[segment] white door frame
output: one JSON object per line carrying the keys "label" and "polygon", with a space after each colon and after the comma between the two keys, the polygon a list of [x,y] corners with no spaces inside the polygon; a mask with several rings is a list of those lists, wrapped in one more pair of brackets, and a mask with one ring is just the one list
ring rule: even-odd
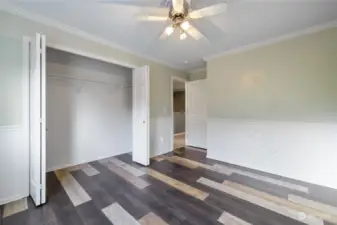
{"label": "white door frame", "polygon": [[174,81],[184,82],[185,84],[185,145],[187,145],[188,141],[186,129],[186,115],[188,108],[187,109],[188,94],[187,96],[188,80],[185,78],[178,77],[174,76],[171,76],[170,90],[171,106],[171,142],[170,151],[173,151],[174,149],[174,95]]}
{"label": "white door frame", "polygon": [[146,65],[139,65],[132,63],[120,61],[113,58],[102,56],[98,54],[92,53],[91,52],[79,49],[72,48],[64,45],[49,43],[47,43],[47,47],[53,48],[59,50],[71,53],[82,56],[97,60],[106,62],[125,67],[132,69],[135,69],[141,67]]}
{"label": "white door frame", "polygon": [[[132,69],[133,70],[140,67],[147,66],[151,69],[149,65],[142,65],[126,62],[125,62],[108,57],[99,55],[100,54],[91,53],[91,52],[66,46],[66,45],[51,43],[47,43],[47,47],[53,48],[59,50],[75,54],[93,59],[94,59],[105,62],[110,63],[128,68]],[[150,112],[150,102],[148,105]],[[149,136],[150,134],[150,130],[151,129],[149,128]],[[151,155],[152,154],[149,154],[149,158]],[[151,123],[150,122],[150,118],[148,122]],[[150,90],[150,86],[149,84],[149,88]],[[130,150],[133,151],[133,149]],[[149,125],[149,126],[150,127],[150,124]]]}

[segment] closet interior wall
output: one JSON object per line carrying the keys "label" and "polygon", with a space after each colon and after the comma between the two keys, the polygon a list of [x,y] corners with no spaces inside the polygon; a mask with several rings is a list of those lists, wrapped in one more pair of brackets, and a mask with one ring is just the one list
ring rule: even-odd
{"label": "closet interior wall", "polygon": [[131,151],[132,147],[132,69],[109,63],[50,48],[47,48],[47,160],[47,171],[50,171],[68,166],[96,160]]}

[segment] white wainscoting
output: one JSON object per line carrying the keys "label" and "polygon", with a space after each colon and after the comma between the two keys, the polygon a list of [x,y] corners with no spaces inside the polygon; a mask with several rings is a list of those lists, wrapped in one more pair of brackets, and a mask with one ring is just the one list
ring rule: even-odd
{"label": "white wainscoting", "polygon": [[153,157],[159,155],[164,154],[173,150],[172,142],[171,139],[173,132],[173,128],[172,117],[168,116],[166,117],[162,116],[162,117],[150,118],[150,157]]}
{"label": "white wainscoting", "polygon": [[208,147],[207,157],[210,158],[258,170],[312,183],[337,189],[337,123],[317,123],[295,122],[233,120],[209,118],[208,121],[207,141]]}
{"label": "white wainscoting", "polygon": [[29,153],[27,140],[27,130],[22,127],[18,126],[11,127],[0,127],[0,163],[1,167],[0,174],[0,205],[25,197],[29,195],[29,163],[28,161],[29,157]]}

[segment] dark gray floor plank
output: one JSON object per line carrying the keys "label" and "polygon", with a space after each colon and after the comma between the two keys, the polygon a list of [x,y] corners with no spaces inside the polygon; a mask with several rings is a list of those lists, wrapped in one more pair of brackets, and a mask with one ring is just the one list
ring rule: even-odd
{"label": "dark gray floor plank", "polygon": [[115,199],[104,190],[103,189],[100,185],[100,184],[96,182],[92,182],[92,177],[87,176],[82,170],[80,170],[72,172],[72,174],[76,180],[77,180],[92,199],[92,200],[98,208],[102,209],[110,205],[115,202]]}
{"label": "dark gray floor plank", "polygon": [[137,199],[133,197],[132,193],[136,193],[140,191],[139,189],[135,187],[131,184],[118,176],[112,172],[105,166],[99,163],[94,163],[95,168],[99,170],[100,174],[96,175],[93,179],[96,180],[105,191],[110,195],[129,213],[134,217],[138,219],[150,212],[149,208],[144,204]]}
{"label": "dark gray floor plank", "polygon": [[78,213],[66,193],[56,176],[53,172],[47,174],[47,190],[48,194],[47,199],[47,203],[52,209],[57,220],[60,225],[66,225],[70,224],[75,225],[82,225],[83,223]]}
{"label": "dark gray floor plank", "polygon": [[83,221],[84,221],[83,225],[111,225],[111,223],[101,210],[101,209],[97,207],[93,201],[89,201],[89,202],[84,203],[76,207],[76,210],[80,216],[82,220]]}

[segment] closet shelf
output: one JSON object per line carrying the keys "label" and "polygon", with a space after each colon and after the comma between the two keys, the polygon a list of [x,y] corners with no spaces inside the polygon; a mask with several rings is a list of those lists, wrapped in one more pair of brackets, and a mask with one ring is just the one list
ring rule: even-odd
{"label": "closet shelf", "polygon": [[101,81],[97,81],[84,79],[72,78],[68,77],[54,76],[47,76],[47,80],[48,78],[57,79],[61,79],[77,81],[81,82],[90,83],[100,84],[107,85],[123,87],[132,87],[132,85],[115,85],[112,83]]}

